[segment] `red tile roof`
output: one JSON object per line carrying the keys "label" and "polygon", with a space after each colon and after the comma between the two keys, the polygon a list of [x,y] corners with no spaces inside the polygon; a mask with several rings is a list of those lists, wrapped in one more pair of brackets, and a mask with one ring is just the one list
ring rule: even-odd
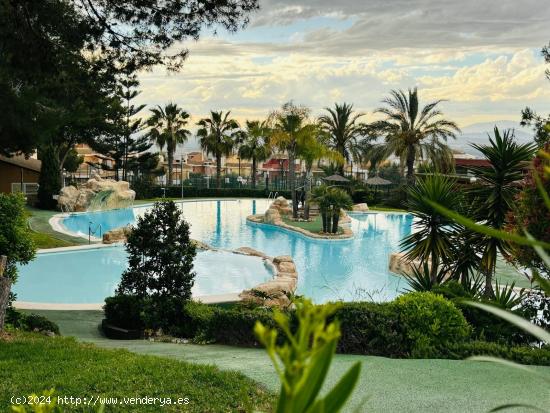
{"label": "red tile roof", "polygon": [[457,158],[459,159],[455,159],[455,166],[458,167],[490,167],[491,165],[489,161],[485,159],[469,159]]}

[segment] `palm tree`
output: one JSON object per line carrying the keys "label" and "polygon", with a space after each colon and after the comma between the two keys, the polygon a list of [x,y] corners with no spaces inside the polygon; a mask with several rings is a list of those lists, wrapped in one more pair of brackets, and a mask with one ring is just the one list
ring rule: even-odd
{"label": "palm tree", "polygon": [[295,188],[296,184],[295,162],[296,158],[298,142],[300,134],[308,133],[307,127],[304,129],[303,123],[309,114],[309,110],[303,107],[299,107],[290,102],[286,102],[281,109],[270,114],[269,120],[272,124],[272,133],[270,137],[271,144],[287,152],[288,156],[288,173],[292,200],[293,218],[297,218],[297,200]]}
{"label": "palm tree", "polygon": [[334,150],[331,150],[325,143],[326,132],[317,124],[308,124],[303,127],[298,137],[296,153],[297,157],[303,160],[305,164],[306,174],[306,180],[307,188],[305,188],[305,195],[304,218],[309,220],[309,200],[311,188],[312,174],[312,170],[313,164],[316,160],[327,159],[339,166],[344,164],[344,159],[341,154]]}
{"label": "palm tree", "polygon": [[[502,136],[496,126],[494,132],[494,139],[489,137],[489,145],[471,145],[476,149],[490,162],[491,168],[478,168],[472,169],[472,173],[481,183],[474,191],[475,201],[474,214],[477,221],[494,229],[502,230],[505,226],[507,213],[512,210],[515,195],[518,193],[519,189],[515,184],[523,178],[523,172],[524,164],[532,159],[536,149],[533,144],[525,144],[519,145],[514,139],[514,134],[512,130],[506,130]],[[505,256],[510,253],[510,245],[501,239],[485,235],[479,235],[477,241],[481,251],[481,269],[485,276],[485,296],[494,297],[494,291],[492,285],[492,280],[495,270],[498,252]]]}
{"label": "palm tree", "polygon": [[264,161],[268,159],[271,153],[270,149],[269,140],[270,131],[266,121],[246,121],[246,130],[242,131],[242,141],[238,151],[240,158],[252,160],[252,187],[256,189],[257,167],[258,161]]}
{"label": "palm tree", "polygon": [[330,206],[327,195],[329,188],[327,185],[321,185],[313,188],[311,192],[312,197],[312,201],[318,205],[321,216],[322,222],[322,229],[325,234],[331,232],[331,223],[329,215],[329,210]]}
{"label": "palm tree", "polygon": [[330,187],[327,192],[325,198],[326,202],[330,205],[330,211],[332,215],[332,233],[336,234],[338,230],[338,226],[340,217],[342,210],[351,210],[353,206],[353,202],[351,196],[347,192],[342,189],[334,187]]}
{"label": "palm tree", "polygon": [[441,264],[447,264],[452,261],[454,248],[453,240],[459,231],[459,226],[449,219],[439,213],[431,205],[435,203],[455,211],[461,200],[460,193],[457,189],[453,180],[438,174],[434,174],[418,180],[415,185],[408,188],[407,207],[417,219],[413,224],[416,231],[402,240],[400,246],[406,253],[407,259],[412,260],[419,259],[422,266],[431,262],[430,277],[432,282],[436,282]]}
{"label": "palm tree", "polygon": [[413,185],[415,180],[414,169],[415,159],[425,153],[435,157],[442,153],[448,154],[449,152],[446,142],[449,137],[456,138],[456,134],[461,131],[453,121],[442,118],[442,113],[437,107],[443,100],[438,100],[430,103],[420,109],[418,90],[414,88],[406,93],[401,90],[394,90],[390,92],[390,96],[382,101],[387,106],[379,108],[374,112],[384,115],[385,119],[371,124],[372,128],[385,136],[385,142],[382,147],[387,156],[393,154],[405,160],[407,171],[407,182]]}
{"label": "palm tree", "polygon": [[178,144],[184,144],[188,139],[191,133],[186,127],[190,116],[189,113],[178,107],[177,104],[169,103],[163,109],[161,106],[151,109],[152,114],[147,123],[151,128],[149,132],[149,138],[158,145],[161,151],[166,146],[168,162],[168,176],[167,183],[171,185],[172,181],[173,161],[174,154]]}
{"label": "palm tree", "polygon": [[201,148],[209,154],[214,155],[216,162],[216,174],[217,188],[221,188],[221,166],[222,156],[229,156],[232,152],[238,131],[237,130],[239,126],[236,120],[230,118],[230,111],[227,111],[224,115],[223,111],[216,112],[212,110],[210,117],[201,119],[197,124],[200,127],[197,134]]}
{"label": "palm tree", "polygon": [[[363,135],[365,131],[365,125],[358,123],[360,117],[365,115],[362,113],[354,113],[352,104],[345,103],[341,104],[335,103],[334,108],[324,108],[327,114],[319,117],[319,121],[321,126],[328,136],[328,146],[339,153],[347,161],[353,160],[357,151],[358,140],[359,136]],[[344,163],[340,167],[340,173],[344,175]]]}

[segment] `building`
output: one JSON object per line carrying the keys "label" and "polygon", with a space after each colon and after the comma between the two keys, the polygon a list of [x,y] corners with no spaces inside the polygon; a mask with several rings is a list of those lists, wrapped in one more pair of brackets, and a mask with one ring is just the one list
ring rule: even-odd
{"label": "building", "polygon": [[38,184],[40,176],[41,166],[41,161],[31,157],[27,159],[22,155],[17,155],[10,157],[0,156],[0,192],[5,193],[23,192],[30,202],[36,197],[38,190]]}

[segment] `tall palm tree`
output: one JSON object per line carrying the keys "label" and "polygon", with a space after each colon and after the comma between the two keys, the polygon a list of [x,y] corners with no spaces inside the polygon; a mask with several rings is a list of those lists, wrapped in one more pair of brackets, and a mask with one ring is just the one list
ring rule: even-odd
{"label": "tall palm tree", "polygon": [[329,160],[339,167],[345,163],[344,157],[338,152],[329,148],[325,143],[327,134],[318,124],[306,124],[302,129],[298,137],[296,153],[297,157],[304,161],[306,173],[306,180],[304,214],[304,219],[309,219],[309,202],[312,178],[312,169],[315,161],[323,159]]}
{"label": "tall palm tree", "polygon": [[211,110],[210,117],[201,119],[197,124],[200,128],[198,129],[197,134],[201,148],[209,154],[214,155],[216,162],[216,176],[217,188],[221,188],[221,166],[222,156],[228,156],[232,153],[237,135],[239,126],[236,120],[230,118],[230,111],[227,111],[224,115],[223,111],[216,112]]}
{"label": "tall palm tree", "polygon": [[441,264],[448,264],[452,261],[454,248],[453,241],[459,230],[459,226],[450,219],[439,213],[433,208],[432,202],[454,211],[460,203],[461,198],[460,193],[457,189],[453,180],[438,174],[434,174],[418,180],[415,185],[408,188],[407,207],[417,219],[414,223],[416,231],[402,240],[400,246],[406,253],[406,257],[411,260],[419,259],[422,265],[431,263],[430,278],[432,282],[436,281]]}
{"label": "tall palm tree", "polygon": [[[365,130],[365,125],[359,123],[359,118],[365,115],[362,113],[354,113],[352,104],[345,103],[341,104],[335,103],[334,108],[324,108],[327,114],[319,117],[319,121],[321,126],[328,136],[328,144],[330,148],[338,152],[348,162],[354,159],[357,152],[358,138],[364,134]],[[344,163],[339,168],[342,176],[344,172]]]}
{"label": "tall palm tree", "polygon": [[256,188],[256,183],[258,162],[267,160],[271,152],[269,142],[270,129],[267,125],[267,121],[246,121],[246,129],[242,133],[242,141],[238,150],[240,158],[252,160],[252,187]]}
{"label": "tall palm tree", "polygon": [[[506,130],[502,136],[496,126],[494,132],[494,139],[489,137],[489,145],[471,145],[476,149],[490,162],[491,168],[478,168],[472,169],[473,175],[481,182],[474,192],[474,214],[476,220],[494,229],[502,230],[505,226],[507,213],[512,210],[515,196],[520,189],[515,184],[523,178],[523,172],[524,164],[532,159],[536,149],[533,144],[525,144],[519,145],[514,139],[514,134],[512,130]],[[485,294],[489,297],[494,296],[494,291],[492,287],[492,279],[495,271],[498,252],[505,256],[510,252],[510,246],[506,241],[486,235],[478,235],[477,243],[480,248],[482,256],[481,263],[481,270],[485,275]]]}
{"label": "tall palm tree", "polygon": [[307,132],[307,128],[304,129],[304,122],[309,113],[309,109],[303,107],[299,107],[290,102],[286,102],[281,109],[270,114],[269,120],[272,125],[271,144],[287,152],[288,156],[288,173],[292,200],[293,218],[297,218],[297,200],[295,188],[296,184],[295,162],[297,153],[298,140],[300,135]]}
{"label": "tall palm tree", "polygon": [[190,117],[189,113],[177,106],[177,104],[169,103],[164,108],[160,106],[151,109],[152,114],[147,123],[150,128],[149,135],[150,139],[158,145],[161,151],[166,147],[168,162],[168,176],[167,183],[171,185],[172,181],[173,162],[174,154],[178,144],[184,144],[188,139],[191,133],[186,127]]}
{"label": "tall palm tree", "polygon": [[443,153],[449,153],[446,142],[449,137],[454,138],[461,131],[455,123],[442,117],[443,113],[437,107],[443,100],[433,101],[420,109],[418,90],[414,88],[406,93],[402,90],[392,90],[389,97],[383,100],[385,107],[378,108],[375,112],[384,115],[385,119],[372,123],[372,128],[385,136],[385,142],[381,147],[387,155],[394,154],[405,159],[407,171],[407,182],[412,185],[415,179],[414,170],[415,160],[424,153],[434,156]]}

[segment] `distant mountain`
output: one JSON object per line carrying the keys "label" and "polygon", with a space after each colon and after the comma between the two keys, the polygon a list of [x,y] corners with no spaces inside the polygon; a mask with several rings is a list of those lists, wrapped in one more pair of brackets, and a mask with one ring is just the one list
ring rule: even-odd
{"label": "distant mountain", "polygon": [[487,144],[489,140],[489,135],[493,136],[493,130],[495,125],[502,131],[506,129],[514,129],[517,142],[522,144],[534,141],[533,140],[533,133],[530,129],[521,127],[518,122],[506,120],[499,120],[501,121],[477,123],[461,128],[463,133],[454,140],[450,140],[449,145],[453,148],[472,155],[479,156],[481,155],[478,151],[471,147],[471,144]]}

